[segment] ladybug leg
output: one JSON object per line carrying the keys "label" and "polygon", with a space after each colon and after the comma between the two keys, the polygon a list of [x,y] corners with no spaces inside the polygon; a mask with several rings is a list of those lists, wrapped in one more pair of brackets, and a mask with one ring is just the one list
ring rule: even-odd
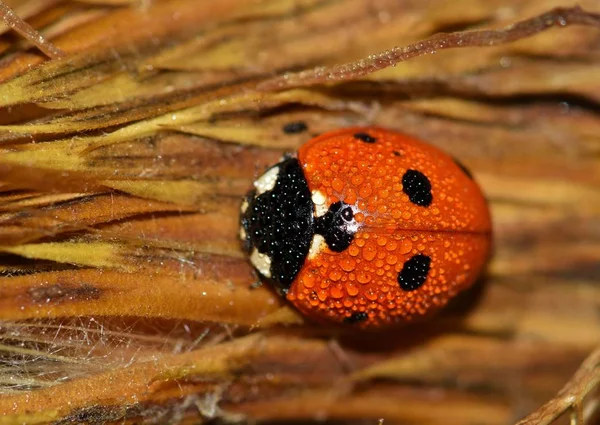
{"label": "ladybug leg", "polygon": [[328,347],[330,351],[333,356],[339,363],[341,368],[345,374],[350,374],[358,370],[358,367],[353,361],[346,353],[344,349],[336,338],[333,338],[328,341]]}

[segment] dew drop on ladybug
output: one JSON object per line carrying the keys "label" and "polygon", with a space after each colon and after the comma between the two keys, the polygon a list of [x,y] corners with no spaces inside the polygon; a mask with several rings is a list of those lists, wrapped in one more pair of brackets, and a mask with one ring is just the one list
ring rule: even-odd
{"label": "dew drop on ladybug", "polygon": [[406,135],[378,128],[350,128],[327,133],[313,139],[301,147],[295,156],[285,158],[258,178],[242,202],[240,235],[251,262],[260,275],[301,312],[313,320],[362,328],[382,328],[426,316],[444,306],[450,298],[474,283],[488,257],[491,244],[491,225],[488,207],[479,188],[465,168],[448,155],[436,148]]}

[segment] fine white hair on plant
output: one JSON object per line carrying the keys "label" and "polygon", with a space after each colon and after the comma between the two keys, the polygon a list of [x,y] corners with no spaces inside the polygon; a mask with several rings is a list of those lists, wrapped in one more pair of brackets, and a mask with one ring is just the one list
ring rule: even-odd
{"label": "fine white hair on plant", "polygon": [[220,325],[201,325],[180,321],[162,324],[137,318],[132,320],[114,318],[110,320],[91,318],[63,318],[54,320],[18,321],[1,321],[0,326],[0,345],[3,355],[0,361],[0,395],[43,388],[88,376],[117,367],[126,367],[134,362],[147,360],[157,355],[189,352],[204,346],[216,344],[231,336],[231,329]]}

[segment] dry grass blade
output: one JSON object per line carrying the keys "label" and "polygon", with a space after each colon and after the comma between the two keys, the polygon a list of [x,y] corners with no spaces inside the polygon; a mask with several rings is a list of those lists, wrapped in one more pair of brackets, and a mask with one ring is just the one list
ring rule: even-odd
{"label": "dry grass blade", "polygon": [[45,54],[52,59],[57,59],[64,56],[64,52],[48,41],[43,37],[28,24],[24,21],[9,7],[2,2],[0,2],[0,14],[5,24],[33,43]]}
{"label": "dry grass blade", "polygon": [[546,425],[551,423],[567,411],[572,410],[571,419],[571,423],[576,424],[584,424],[591,420],[592,415],[596,414],[595,409],[584,409],[582,405],[584,398],[597,389],[600,384],[600,346],[591,353],[568,383],[559,391],[558,395],[543,406],[520,421],[515,425]]}
{"label": "dry grass blade", "polygon": [[557,8],[541,15],[523,21],[501,30],[489,30],[458,32],[449,34],[436,34],[429,38],[404,47],[395,47],[388,51],[370,56],[366,59],[337,66],[331,68],[321,67],[293,74],[287,74],[259,84],[259,89],[266,90],[281,89],[325,83],[332,83],[361,77],[422,55],[433,54],[440,50],[456,48],[494,46],[513,42],[536,34],[552,27],[565,27],[571,25],[586,25],[600,27],[600,15],[586,12],[578,6],[571,8]]}
{"label": "dry grass blade", "polygon": [[[600,274],[600,24],[597,0],[582,0],[580,7],[565,8],[558,0],[484,0],[415,2],[406,0],[284,0],[199,2],[195,0],[130,1],[126,0],[4,1],[5,28],[0,36],[0,424],[279,422],[403,423],[486,424],[593,424],[598,422]],[[313,136],[338,127],[374,124],[410,133],[448,151],[469,167],[490,201],[494,221],[495,254],[482,281],[431,321],[381,333],[365,334],[313,325],[256,279],[238,245],[239,200],[259,172]]]}

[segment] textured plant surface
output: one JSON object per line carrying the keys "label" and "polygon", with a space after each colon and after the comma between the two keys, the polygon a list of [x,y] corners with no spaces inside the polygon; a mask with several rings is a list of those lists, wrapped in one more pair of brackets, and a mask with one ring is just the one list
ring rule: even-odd
{"label": "textured plant surface", "polygon": [[[507,29],[509,25],[565,5],[553,0],[469,0],[465,1],[355,0],[207,0],[7,0],[0,36],[0,424],[91,423],[197,423],[207,421],[340,421],[345,423],[452,424],[509,424],[529,415],[523,423],[598,423],[600,340],[600,22],[598,0],[579,1],[581,9],[564,9]],[[496,250],[483,279],[433,320],[383,333],[358,334],[316,326],[305,321],[266,287],[259,287],[238,243],[238,214],[241,197],[264,168],[318,133],[350,125],[377,125],[410,133],[448,151],[469,167],[491,203]],[[421,43],[438,32],[498,30],[437,37]],[[286,133],[286,123],[305,122],[305,131]]]}

